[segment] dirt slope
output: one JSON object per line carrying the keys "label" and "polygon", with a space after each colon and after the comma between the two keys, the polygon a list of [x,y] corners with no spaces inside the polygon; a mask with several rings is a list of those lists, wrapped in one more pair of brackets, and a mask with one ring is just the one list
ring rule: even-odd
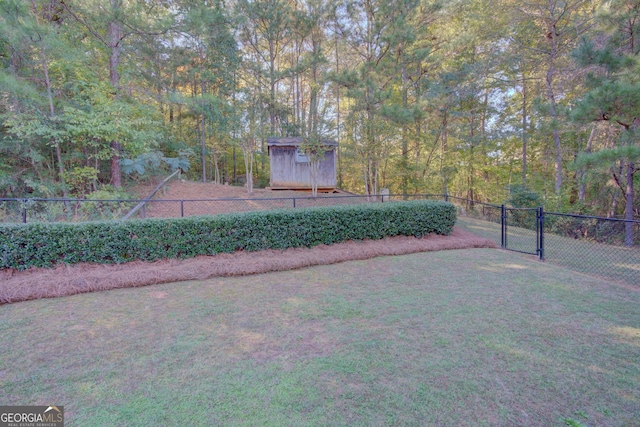
{"label": "dirt slope", "polygon": [[[182,180],[174,180],[166,185],[165,189],[161,190],[157,193],[156,198],[170,200],[177,200],[223,198],[269,198],[292,197],[305,197],[310,195],[310,192],[293,191],[285,190],[273,190],[261,188],[254,188],[253,192],[250,196],[245,187],[216,184]],[[143,184],[136,187],[134,191],[140,198],[144,198],[154,189],[158,182],[151,184]],[[337,194],[347,194],[338,190]]]}
{"label": "dirt slope", "polygon": [[[272,191],[268,189],[255,189],[250,196],[245,188],[241,187],[189,181],[173,181],[158,192],[145,208],[145,217],[172,217],[219,214],[229,212],[236,212],[293,207],[293,198],[310,198],[310,192],[290,191]],[[337,201],[322,198],[326,196],[344,195],[344,192],[329,194],[319,194],[319,200],[310,200],[298,201],[297,206],[310,206],[334,203]],[[146,198],[156,185],[146,184],[137,187],[134,191],[140,198]],[[221,201],[208,201],[208,199],[233,199]],[[273,200],[257,200],[259,199],[275,199]]]}

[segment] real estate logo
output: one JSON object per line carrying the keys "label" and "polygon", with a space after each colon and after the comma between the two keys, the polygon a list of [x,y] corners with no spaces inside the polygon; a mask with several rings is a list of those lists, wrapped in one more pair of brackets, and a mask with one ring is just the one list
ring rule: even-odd
{"label": "real estate logo", "polygon": [[0,406],[0,427],[64,427],[64,406]]}

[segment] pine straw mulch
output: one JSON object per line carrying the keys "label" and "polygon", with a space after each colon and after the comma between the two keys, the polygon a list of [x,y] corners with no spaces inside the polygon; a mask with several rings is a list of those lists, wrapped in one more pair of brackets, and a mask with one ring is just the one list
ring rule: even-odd
{"label": "pine straw mulch", "polygon": [[330,245],[321,245],[311,248],[293,248],[285,250],[267,250],[256,252],[239,252],[181,260],[172,259],[153,262],[138,261],[117,265],[90,264],[64,265],[51,269],[34,268],[26,271],[0,270],[0,304],[4,304],[35,299],[57,297],[89,292],[191,280],[202,280],[218,276],[237,276],[295,269],[316,265],[326,265],[345,261],[370,259],[379,256],[399,255],[439,250],[496,247],[495,243],[455,227],[450,237],[432,234],[419,238],[404,236],[389,237],[381,240],[351,241]]}

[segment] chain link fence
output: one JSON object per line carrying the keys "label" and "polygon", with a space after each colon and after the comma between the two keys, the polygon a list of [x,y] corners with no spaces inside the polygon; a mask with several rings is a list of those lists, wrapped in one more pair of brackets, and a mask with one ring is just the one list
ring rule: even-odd
{"label": "chain link fence", "polygon": [[479,202],[468,199],[451,196],[437,196],[455,205],[457,209],[458,218],[466,219],[470,218],[478,221],[466,222],[462,224],[464,228],[471,232],[480,236],[494,241],[497,245],[502,247],[502,233],[501,229],[502,219],[502,206]]}
{"label": "chain link fence", "polygon": [[510,250],[527,254],[537,255],[541,257],[540,235],[539,220],[539,210],[526,208],[504,208],[504,215],[505,215],[503,235],[503,247]]}
{"label": "chain link fence", "polygon": [[[609,279],[613,279],[633,285],[640,286],[640,221],[627,221],[620,219],[545,212],[544,242],[545,260],[574,270]],[[630,226],[633,237],[633,245],[625,246],[626,228]]]}
{"label": "chain link fence", "polygon": [[320,194],[316,197],[309,196],[262,198],[231,198],[175,200],[168,199],[120,200],[62,199],[0,199],[0,223],[63,222],[81,222],[101,220],[114,220],[126,218],[131,211],[136,212],[131,218],[173,218],[226,213],[281,209],[295,209],[346,204],[381,203],[392,201],[427,199],[442,200],[442,196],[436,195],[379,195],[375,196]]}
{"label": "chain link fence", "polygon": [[81,222],[101,220],[113,220],[120,219],[137,204],[138,200],[100,200],[78,199],[0,199],[0,223],[56,222]]}
{"label": "chain link fence", "polygon": [[[640,221],[627,221],[622,219],[547,212],[540,208],[512,208],[501,205],[487,205],[461,198],[449,197],[448,199],[457,206],[459,219],[458,225],[474,233],[493,240],[504,249],[534,255],[548,262],[583,273],[640,287]],[[633,236],[631,246],[626,243],[629,234]]]}
{"label": "chain link fence", "polygon": [[[508,207],[451,196],[434,194],[400,195],[387,194],[375,196],[322,194],[317,197],[308,196],[271,198],[176,200],[147,199],[143,200],[30,199],[0,199],[0,223],[57,222],[78,222],[98,220],[120,220],[133,211],[138,218],[164,218],[279,209],[293,209],[344,204],[381,203],[392,201],[425,200],[447,200],[457,207],[460,226],[478,235],[492,240],[505,249],[538,256],[540,259],[585,273],[634,285],[640,285],[640,221],[626,221],[619,219],[546,212],[542,208],[526,209]],[[624,244],[629,242],[629,233],[633,235],[632,246]]]}

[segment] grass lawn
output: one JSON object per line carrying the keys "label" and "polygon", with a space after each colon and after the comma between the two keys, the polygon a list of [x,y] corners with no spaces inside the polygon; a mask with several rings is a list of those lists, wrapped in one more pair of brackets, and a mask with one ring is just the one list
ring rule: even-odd
{"label": "grass lawn", "polygon": [[0,405],[64,404],[67,426],[232,425],[303,425],[566,426],[631,426],[640,423],[640,291],[579,274],[514,253],[487,248],[414,254],[238,278],[223,278],[118,290],[0,306]]}

